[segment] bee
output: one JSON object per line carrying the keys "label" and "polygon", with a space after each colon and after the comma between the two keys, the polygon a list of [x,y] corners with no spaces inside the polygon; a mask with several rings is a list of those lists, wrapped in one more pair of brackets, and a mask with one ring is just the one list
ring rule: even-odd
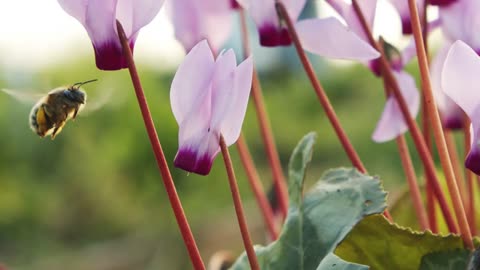
{"label": "bee", "polygon": [[[60,133],[68,120],[75,119],[77,115],[85,106],[87,98],[87,93],[79,88],[88,83],[96,81],[96,79],[77,83],[67,87],[60,87],[52,90],[45,95],[41,96],[31,110],[29,116],[29,124],[31,129],[42,138],[50,135],[52,140]],[[26,96],[28,94],[22,94],[16,91],[12,90],[3,89],[3,91],[21,101],[31,98]]]}

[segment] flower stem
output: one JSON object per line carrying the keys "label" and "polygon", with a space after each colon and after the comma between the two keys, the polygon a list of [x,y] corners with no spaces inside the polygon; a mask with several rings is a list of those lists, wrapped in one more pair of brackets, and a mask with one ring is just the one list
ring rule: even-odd
{"label": "flower stem", "polygon": [[418,186],[417,178],[414,170],[411,158],[409,153],[408,146],[405,139],[403,135],[399,135],[396,140],[405,174],[409,187],[411,197],[418,221],[421,229],[424,230],[430,229],[429,223],[425,209],[422,200],[419,187]]}
{"label": "flower stem", "polygon": [[273,212],[265,193],[257,171],[254,165],[253,160],[245,140],[243,134],[241,134],[236,144],[242,163],[244,167],[251,187],[255,196],[258,205],[263,215],[264,220],[272,240],[276,240],[278,237],[278,230],[276,226]]}
{"label": "flower stem", "polygon": [[260,270],[257,259],[250,236],[242,204],[234,171],[229,152],[222,134],[220,136],[220,145],[222,153],[228,176],[229,183],[231,191],[237,217],[243,241],[250,265],[252,270]]}
{"label": "flower stem", "polygon": [[[287,217],[288,209],[288,194],[285,177],[284,176],[281,165],[272,130],[268,116],[257,71],[254,67],[253,73],[252,88],[252,95],[260,130],[268,160],[272,173],[275,190],[279,203],[280,208],[283,218]],[[242,39],[243,53],[245,58],[249,56],[250,54],[248,34],[244,10],[240,8],[240,14],[242,33]]]}
{"label": "flower stem", "polygon": [[415,0],[408,0],[412,27],[415,41],[417,54],[420,70],[425,99],[431,120],[432,124],[433,132],[441,162],[445,175],[449,191],[451,196],[453,207],[455,211],[460,230],[464,243],[469,248],[473,250],[474,246],[472,241],[472,237],[459,191],[456,183],[453,169],[448,152],[439,115],[434,99],[430,81],[428,63],[423,44],[424,44],[420,25],[418,12]]}
{"label": "flower stem", "polygon": [[157,164],[160,170],[165,188],[174,213],[191,261],[195,270],[204,270],[205,268],[194,238],[189,225],[179,198],[171,175],[158,137],[140,81],[129,45],[125,33],[121,24],[117,20],[117,30],[121,44],[123,48],[123,52],[126,57],[131,78],[146,128],[149,139],[150,140]]}
{"label": "flower stem", "polygon": [[370,43],[375,49],[381,53],[380,58],[380,62],[382,70],[382,76],[394,95],[400,108],[406,122],[415,145],[424,166],[427,175],[427,179],[433,188],[441,209],[450,232],[456,233],[458,231],[448,204],[445,196],[441,187],[437,176],[434,162],[423,137],[416,123],[412,117],[408,108],[407,104],[402,95],[396,80],[382,48],[375,40],[362,12],[356,0],[352,0],[352,5],[367,36]]}
{"label": "flower stem", "polygon": [[356,167],[361,173],[366,173],[366,170],[361,160],[342,127],[334,110],[320,82],[316,76],[313,68],[304,51],[291,19],[283,3],[277,0],[276,0],[275,4],[280,17],[285,21],[288,31],[296,49],[298,55],[315,91],[320,102],[329,120],[333,127],[335,132],[354,167]]}

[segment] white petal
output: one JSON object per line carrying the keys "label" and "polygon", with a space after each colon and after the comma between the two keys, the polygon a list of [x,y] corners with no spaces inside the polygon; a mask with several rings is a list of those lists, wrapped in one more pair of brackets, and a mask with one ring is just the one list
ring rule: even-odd
{"label": "white petal", "polygon": [[178,69],[172,82],[170,93],[170,99],[173,113],[179,125],[182,122],[193,106],[197,103],[200,98],[207,94],[213,74],[214,66],[214,61],[213,56],[207,42],[206,41],[202,41],[193,48],[185,58],[185,59]]}
{"label": "white petal", "polygon": [[334,18],[328,18],[324,19],[314,19],[302,20],[295,25],[302,44],[305,50],[325,57],[345,59],[366,60],[374,59],[379,57],[379,53],[367,43],[361,39],[354,33],[342,24],[341,22]]}
{"label": "white petal", "polygon": [[58,0],[58,1],[60,5],[67,13],[75,18],[81,23],[85,26],[85,19],[86,15],[87,7],[89,0]]}
{"label": "white petal", "polygon": [[477,54],[467,45],[461,41],[456,41],[451,47],[448,53],[443,67],[442,76],[442,88],[446,95],[448,96],[464,110],[471,119],[480,102],[480,91],[478,91],[480,83],[480,78],[479,74],[480,68],[480,60]]}
{"label": "white petal", "polygon": [[130,38],[137,34],[140,29],[146,25],[151,22],[158,13],[163,4],[164,0],[118,0],[117,8],[116,17],[121,23],[123,27],[128,38]]}
{"label": "white petal", "polygon": [[248,103],[252,83],[253,65],[252,57],[249,57],[236,68],[235,75],[233,98],[231,105],[224,118],[220,129],[227,145],[230,145],[236,142],[240,134]]}
{"label": "white petal", "polygon": [[[388,99],[381,117],[371,138],[376,142],[385,142],[393,139],[402,134],[408,130],[408,126],[405,121],[400,108],[393,94],[391,94]],[[408,106],[410,113],[414,119],[419,112],[420,98],[414,79],[407,73],[403,72],[395,72],[394,74],[396,78],[403,96]]]}

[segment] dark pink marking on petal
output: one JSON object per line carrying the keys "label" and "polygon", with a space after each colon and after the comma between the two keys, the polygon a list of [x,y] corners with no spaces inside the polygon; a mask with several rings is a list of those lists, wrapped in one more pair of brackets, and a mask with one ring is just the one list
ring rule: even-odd
{"label": "dark pink marking on petal", "polygon": [[[104,70],[117,70],[122,69],[128,67],[126,59],[124,56],[122,49],[119,44],[113,42],[109,42],[97,47],[94,46],[95,53],[95,57],[97,68]],[[134,42],[130,41],[129,45],[133,54],[134,46]]]}
{"label": "dark pink marking on petal", "polygon": [[230,0],[230,5],[232,9],[236,10],[240,8],[240,6],[237,2],[236,0]]}
{"label": "dark pink marking on petal", "polygon": [[401,20],[402,26],[402,33],[405,35],[409,35],[413,33],[413,31],[411,25],[410,18],[402,18],[402,22]]}
{"label": "dark pink marking on petal", "polygon": [[373,73],[375,75],[379,77],[381,76],[381,66],[380,61],[377,57],[377,59],[372,60],[368,62],[368,65],[370,69]]}
{"label": "dark pink marking on petal", "polygon": [[478,175],[480,175],[480,150],[478,147],[474,146],[473,146],[465,161],[465,166],[473,172]]}
{"label": "dark pink marking on petal", "polygon": [[208,175],[211,169],[213,162],[214,157],[209,156],[207,153],[200,155],[195,151],[191,149],[187,148],[188,149],[179,149],[175,158],[174,162],[174,166],[180,168],[189,172],[196,173],[202,175]]}
{"label": "dark pink marking on petal", "polygon": [[276,27],[273,25],[265,25],[259,28],[260,45],[267,47],[284,46],[289,46],[292,42],[289,34],[286,28],[280,28]]}
{"label": "dark pink marking on petal", "polygon": [[457,0],[429,0],[429,4],[439,6],[447,6],[453,3],[457,2]]}
{"label": "dark pink marking on petal", "polygon": [[443,125],[445,129],[454,130],[462,130],[464,126],[463,116],[461,115],[455,115],[453,116],[449,116],[444,118],[443,121]]}

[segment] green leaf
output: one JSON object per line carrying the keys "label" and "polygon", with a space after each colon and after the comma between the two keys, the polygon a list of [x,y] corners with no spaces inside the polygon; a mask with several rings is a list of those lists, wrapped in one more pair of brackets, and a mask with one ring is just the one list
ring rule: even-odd
{"label": "green leaf", "polygon": [[[323,259],[328,255],[328,259],[334,261],[330,254],[355,224],[359,222],[364,216],[376,213],[381,213],[385,208],[385,198],[386,194],[382,189],[378,179],[364,175],[353,169],[338,169],[328,171],[314,187],[303,199],[302,192],[306,170],[311,158],[312,150],[315,136],[311,133],[304,137],[294,151],[290,160],[289,170],[289,182],[290,206],[288,216],[282,231],[278,240],[265,247],[257,246],[255,248],[260,268],[266,270],[301,270],[336,269],[334,268],[318,268]],[[231,269],[237,270],[249,269],[248,260],[244,252],[237,260]],[[355,270],[366,269],[353,264],[351,265],[338,259],[338,266],[343,265],[341,269],[350,269]]]}
{"label": "green leaf", "polygon": [[334,254],[333,253],[329,253],[321,262],[317,270],[368,270],[369,268],[368,266],[347,262],[343,260]]}
{"label": "green leaf", "polygon": [[364,219],[359,223],[355,227],[336,249],[335,254],[346,260],[370,266],[372,270],[379,270],[383,269],[394,270],[415,270],[419,269],[422,257],[427,254],[458,249],[463,249],[463,242],[459,236],[449,235],[445,236],[432,234],[430,231],[422,232],[415,232],[410,229],[403,228],[395,224],[392,224],[381,215],[372,215]]}
{"label": "green leaf", "polygon": [[470,256],[470,250],[450,250],[452,251],[438,252],[433,253],[425,255],[421,260],[420,270],[450,270],[467,269],[468,263]]}

